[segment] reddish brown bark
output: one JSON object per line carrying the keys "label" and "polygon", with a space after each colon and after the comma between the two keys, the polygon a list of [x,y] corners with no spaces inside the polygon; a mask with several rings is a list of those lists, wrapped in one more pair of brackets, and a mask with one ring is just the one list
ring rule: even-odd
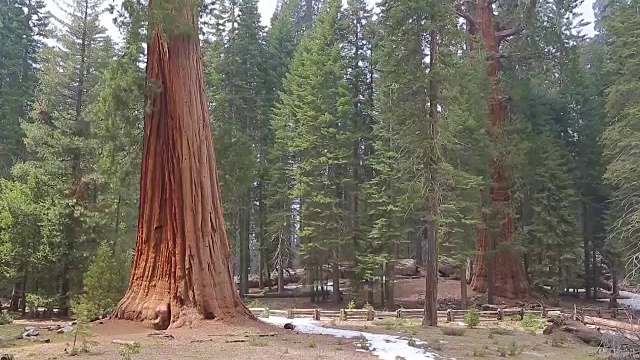
{"label": "reddish brown bark", "polygon": [[114,312],[114,318],[143,321],[152,320],[157,328],[178,327],[188,322],[199,319],[242,317],[253,318],[250,311],[243,305],[237,292],[230,265],[230,249],[225,229],[206,98],[204,90],[203,69],[194,17],[195,3],[191,1],[171,0],[178,23],[186,25],[181,32],[167,34],[156,25],[148,48],[147,77],[152,90],[148,102],[148,110],[145,114],[145,129],[140,191],[139,221],[135,256],[128,290]]}
{"label": "reddish brown bark", "polygon": [[[474,277],[471,285],[474,291],[486,292],[488,287],[487,274],[489,258],[493,257],[493,282],[495,295],[510,298],[525,297],[529,295],[529,286],[521,255],[513,250],[515,228],[512,211],[511,191],[507,175],[507,168],[504,154],[498,152],[490,162],[490,177],[492,183],[489,192],[491,203],[499,229],[498,235],[493,240],[495,250],[492,256],[488,256],[489,244],[489,235],[486,216],[482,215],[482,224],[477,231],[477,256]],[[479,35],[489,56],[486,73],[490,81],[490,96],[488,100],[489,116],[486,127],[490,141],[495,144],[500,142],[504,134],[507,109],[505,97],[501,86],[499,53],[501,41],[518,33],[521,28],[520,24],[508,29],[496,31],[492,1],[488,0],[476,0],[473,4],[473,14],[462,13],[462,8],[458,7],[459,14],[467,19],[471,24],[470,28]],[[530,9],[535,8],[535,0],[531,0]]]}

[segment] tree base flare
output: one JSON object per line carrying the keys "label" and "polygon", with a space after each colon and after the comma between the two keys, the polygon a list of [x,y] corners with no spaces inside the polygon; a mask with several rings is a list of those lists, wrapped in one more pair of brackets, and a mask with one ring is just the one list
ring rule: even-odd
{"label": "tree base flare", "polygon": [[179,328],[185,326],[189,326],[201,320],[226,320],[239,318],[258,320],[241,302],[238,306],[234,306],[227,308],[219,308],[215,313],[211,311],[202,311],[196,307],[192,306],[181,306],[176,302],[171,302],[168,297],[155,299],[151,298],[143,301],[137,301],[138,296],[125,296],[117,306],[111,318],[117,319],[143,322],[143,324],[156,330],[163,330]]}

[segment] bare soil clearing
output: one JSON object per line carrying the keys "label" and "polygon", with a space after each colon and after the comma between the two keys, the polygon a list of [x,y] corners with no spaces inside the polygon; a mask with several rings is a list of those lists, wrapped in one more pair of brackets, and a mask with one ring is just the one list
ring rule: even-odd
{"label": "bare soil clearing", "polygon": [[[90,359],[120,359],[119,350],[124,347],[111,341],[116,340],[140,342],[140,353],[132,356],[132,359],[148,360],[155,359],[161,360],[176,359],[211,360],[253,359],[260,360],[283,359],[341,359],[370,360],[378,358],[368,353],[356,351],[355,340],[338,339],[321,335],[298,334],[294,331],[280,329],[260,322],[244,321],[232,322],[202,321],[189,328],[185,327],[168,331],[175,338],[169,339],[148,335],[154,331],[135,322],[116,320],[109,320],[101,323],[97,322],[90,326],[90,330],[93,335],[89,340],[95,343],[89,353],[78,356]],[[15,354],[16,360],[27,359],[61,359],[68,356],[65,351],[73,339],[69,334],[49,344],[40,344],[22,343],[0,348],[0,352]],[[257,337],[250,334],[276,333],[276,336]],[[230,340],[242,340],[242,342],[226,342]],[[0,326],[0,331],[7,326]]]}

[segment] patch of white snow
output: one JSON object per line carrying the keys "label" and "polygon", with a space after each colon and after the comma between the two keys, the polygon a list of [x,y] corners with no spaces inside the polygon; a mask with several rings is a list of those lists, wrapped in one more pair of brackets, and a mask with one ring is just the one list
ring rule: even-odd
{"label": "patch of white snow", "polygon": [[281,317],[260,318],[264,322],[274,325],[282,326],[287,323],[291,323],[296,326],[296,331],[307,334],[315,334],[328,335],[340,338],[359,338],[363,337],[367,339],[369,351],[383,360],[394,360],[400,357],[409,360],[439,360],[444,358],[434,353],[428,352],[422,349],[423,342],[415,339],[415,344],[420,346],[418,347],[410,346],[408,339],[404,339],[396,336],[339,329],[321,326],[318,322],[308,318],[300,318],[288,319]]}
{"label": "patch of white snow", "polygon": [[635,310],[640,310],[640,294],[637,294],[632,292],[624,291],[620,291],[620,295],[627,297],[626,299],[618,299],[617,301],[621,304]]}

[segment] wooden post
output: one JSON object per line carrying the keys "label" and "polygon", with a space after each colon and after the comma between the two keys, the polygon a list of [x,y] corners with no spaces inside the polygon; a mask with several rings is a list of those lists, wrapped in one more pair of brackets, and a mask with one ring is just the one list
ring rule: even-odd
{"label": "wooden post", "polygon": [[401,309],[399,309],[395,312],[397,313],[397,318],[402,318],[402,313]]}
{"label": "wooden post", "polygon": [[319,321],[320,319],[320,309],[318,308],[317,307],[314,311],[314,320]]}
{"label": "wooden post", "polygon": [[367,315],[367,321],[373,321],[374,319],[374,310],[372,308],[368,308]]}
{"label": "wooden post", "polygon": [[598,308],[597,307],[596,312],[598,318],[602,318],[601,310],[602,309]]}
{"label": "wooden post", "polygon": [[613,308],[612,311],[612,317],[613,319],[617,319],[617,308]]}
{"label": "wooden post", "polygon": [[525,314],[524,308],[520,308],[519,311],[520,320],[523,320],[524,318],[524,312]]}
{"label": "wooden post", "polygon": [[542,305],[542,317],[546,317],[547,315],[547,310],[546,310],[544,305]]}
{"label": "wooden post", "polygon": [[572,315],[572,320],[575,321],[577,320],[577,308],[575,304],[574,304],[573,308],[574,307]]}
{"label": "wooden post", "polygon": [[453,312],[450,310],[452,309],[447,309],[447,322],[453,322],[453,317],[454,319]]}
{"label": "wooden post", "polygon": [[498,321],[503,321],[504,319],[503,309],[502,308],[498,308]]}
{"label": "wooden post", "polygon": [[347,316],[346,311],[345,309],[340,309],[340,319],[341,321],[345,321],[347,320]]}
{"label": "wooden post", "polygon": [[292,319],[294,318],[294,314],[292,309],[288,309],[287,312],[287,317],[288,319]]}

